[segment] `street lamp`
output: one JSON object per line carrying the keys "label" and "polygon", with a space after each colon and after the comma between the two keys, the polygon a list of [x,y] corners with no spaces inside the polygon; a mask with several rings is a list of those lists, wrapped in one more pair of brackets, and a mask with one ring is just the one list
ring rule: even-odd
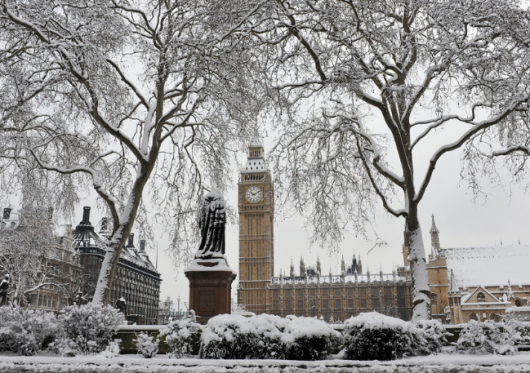
{"label": "street lamp", "polygon": [[180,320],[180,294],[177,299],[178,303],[178,320]]}

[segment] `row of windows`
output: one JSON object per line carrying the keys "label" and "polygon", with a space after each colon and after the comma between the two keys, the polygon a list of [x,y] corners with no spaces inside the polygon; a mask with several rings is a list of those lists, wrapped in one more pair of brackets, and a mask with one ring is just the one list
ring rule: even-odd
{"label": "row of windows", "polygon": [[[369,295],[371,290],[371,294],[376,295],[382,292],[388,296],[392,295],[392,287],[378,288],[377,287],[369,288],[361,287],[363,288],[358,288],[360,295]],[[340,296],[342,289],[338,288],[334,289],[321,289],[319,293],[323,296],[328,296],[333,293],[336,296]],[[283,293],[285,297],[290,297],[295,294],[300,297],[304,295],[304,290],[302,289],[293,290],[289,289],[284,289]],[[317,289],[309,289],[309,296],[316,296],[317,292]],[[353,296],[355,288],[348,288],[347,291],[348,296]],[[277,289],[273,289],[273,297],[278,297],[281,292]],[[397,290],[400,295],[405,293],[404,287],[398,287]]]}
{"label": "row of windows", "polygon": [[[330,305],[334,305],[334,309],[343,309],[343,301],[337,298],[333,303],[328,300],[323,300],[321,304],[322,304],[322,309],[329,309]],[[381,308],[381,304],[380,300],[376,298],[377,299],[373,299],[372,306],[373,308],[377,309]],[[295,303],[289,300],[284,301],[285,309],[290,310],[294,308],[292,307]],[[347,304],[347,308],[351,309],[355,308],[353,299],[348,299],[348,303],[344,302],[344,304]],[[365,309],[367,308],[367,299],[360,299],[360,308]],[[280,302],[274,299],[273,304],[273,310],[279,310]],[[317,308],[316,300],[311,300],[308,308],[313,309]],[[304,309],[304,305],[302,300],[298,300],[296,304],[298,309]],[[405,302],[403,298],[402,306],[405,307]],[[390,302],[387,302],[387,306],[391,304]]]}

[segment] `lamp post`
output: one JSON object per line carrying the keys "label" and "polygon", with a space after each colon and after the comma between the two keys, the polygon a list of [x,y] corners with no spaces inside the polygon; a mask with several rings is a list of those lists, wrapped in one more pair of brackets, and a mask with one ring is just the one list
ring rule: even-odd
{"label": "lamp post", "polygon": [[178,319],[179,321],[181,317],[180,312],[180,297],[179,295],[177,299],[178,303]]}

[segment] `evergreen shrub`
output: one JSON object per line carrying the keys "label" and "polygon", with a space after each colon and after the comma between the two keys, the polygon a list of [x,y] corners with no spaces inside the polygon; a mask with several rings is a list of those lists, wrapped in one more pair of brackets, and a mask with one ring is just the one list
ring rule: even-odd
{"label": "evergreen shrub", "polygon": [[285,327],[282,339],[288,349],[287,358],[291,360],[306,360],[311,361],[324,359],[330,354],[337,351],[342,343],[342,335],[338,332],[332,329],[329,325],[322,321],[313,318],[303,317],[287,316],[289,321]]}
{"label": "evergreen shrub", "polygon": [[64,355],[74,355],[78,353],[87,354],[92,354],[99,353],[105,350],[118,330],[119,326],[125,321],[124,315],[110,305],[104,306],[93,305],[91,302],[87,304],[80,306],[75,305],[64,308],[58,318],[60,330],[59,336],[53,344],[52,348],[56,351]]}
{"label": "evergreen shrub", "polygon": [[154,336],[150,336],[145,333],[141,333],[137,335],[136,342],[138,352],[142,354],[146,358],[151,358],[155,356],[158,352],[159,348],[158,347],[158,338]]}
{"label": "evergreen shrub", "polygon": [[456,349],[463,352],[471,353],[484,352],[492,354],[511,355],[517,353],[517,344],[530,343],[530,338],[527,334],[527,327],[523,322],[512,319],[505,322],[495,322],[491,320],[482,323],[471,319],[464,327],[456,344]]}
{"label": "evergreen shrub", "polygon": [[0,351],[10,351],[27,356],[35,355],[42,347],[43,341],[51,336],[53,338],[57,332],[57,320],[53,314],[44,312],[17,307],[4,306],[0,308]]}
{"label": "evergreen shrub", "polygon": [[317,360],[327,357],[331,350],[341,339],[340,333],[336,332],[327,324],[312,318],[290,316],[284,319],[277,316],[263,314],[248,318],[238,315],[222,315],[210,319],[201,336],[201,347],[200,354],[201,358],[222,359],[282,359],[305,360]]}
{"label": "evergreen shrub", "polygon": [[345,322],[344,339],[344,350],[346,359],[359,360],[392,360],[415,355],[437,353],[446,341],[446,333],[441,323],[436,320],[421,321],[417,323],[408,322],[374,312],[368,313],[362,313],[356,317],[350,318]]}
{"label": "evergreen shrub", "polygon": [[169,347],[170,350],[169,357],[176,358],[180,358],[186,354],[191,354],[196,350],[195,346],[200,343],[201,325],[189,319],[184,319],[182,320],[177,320],[170,323],[160,332],[160,337],[165,337],[165,342]]}

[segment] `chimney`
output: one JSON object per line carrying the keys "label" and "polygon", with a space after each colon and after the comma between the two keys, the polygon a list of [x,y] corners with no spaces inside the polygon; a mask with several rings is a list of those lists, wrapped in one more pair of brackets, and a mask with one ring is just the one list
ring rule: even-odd
{"label": "chimney", "polygon": [[134,248],[134,233],[131,233],[128,238],[127,248]]}
{"label": "chimney", "polygon": [[81,223],[89,223],[90,221],[90,212],[91,208],[87,206],[86,205],[83,209],[83,218]]}
{"label": "chimney", "polygon": [[9,208],[4,208],[3,213],[3,219],[7,220],[10,219],[11,210],[13,209]]}
{"label": "chimney", "polygon": [[140,252],[145,253],[145,247],[146,241],[144,240],[140,240]]}
{"label": "chimney", "polygon": [[87,206],[83,207],[83,217],[81,222],[76,227],[76,231],[81,232],[91,231],[92,232],[94,231],[94,227],[91,225],[90,220],[90,212],[91,208]]}

